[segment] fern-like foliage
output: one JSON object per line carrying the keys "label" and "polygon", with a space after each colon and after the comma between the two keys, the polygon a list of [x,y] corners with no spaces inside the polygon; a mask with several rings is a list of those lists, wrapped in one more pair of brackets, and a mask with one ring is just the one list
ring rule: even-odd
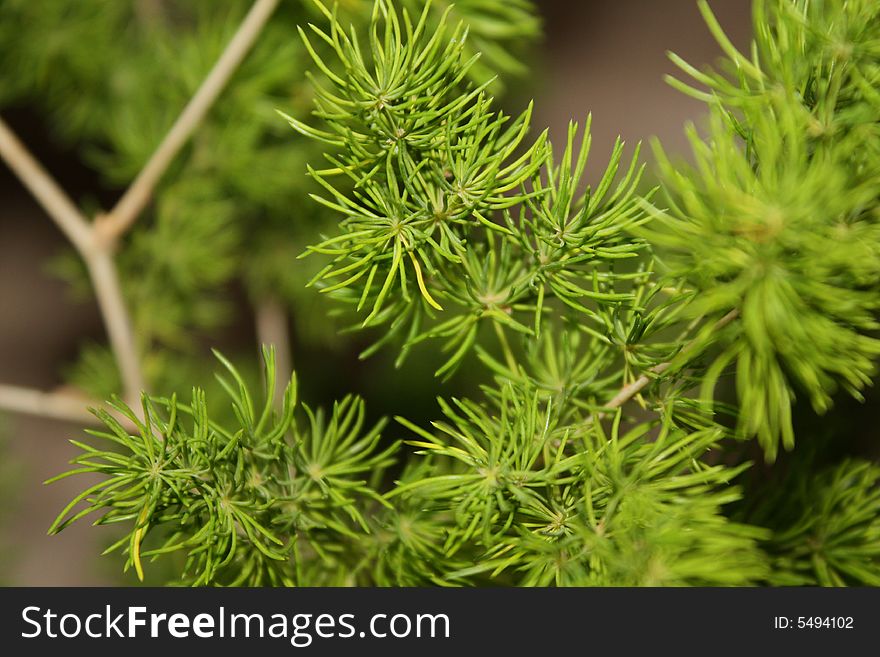
{"label": "fern-like foliage", "polygon": [[[440,402],[447,420],[434,424],[440,435],[434,435],[402,421],[421,436],[410,443],[428,453],[454,460],[455,465],[418,480],[402,483],[391,495],[430,500],[448,512],[455,523],[448,531],[444,548],[449,556],[468,553],[471,565],[448,574],[455,581],[506,581],[520,585],[594,585],[745,584],[758,582],[767,572],[758,540],[767,536],[763,530],[728,521],[721,512],[723,505],[738,498],[738,490],[727,486],[738,470],[702,462],[706,453],[722,437],[718,429],[688,432],[675,427],[668,416],[658,425],[652,422],[641,423],[622,433],[620,412],[616,415],[608,434],[598,423],[585,432],[581,421],[573,425],[561,421],[551,402],[539,402],[538,397],[507,386],[498,405],[483,407],[467,401]],[[658,431],[655,440],[645,440],[651,431]]]}
{"label": "fern-like foliage", "polygon": [[[107,551],[121,550],[139,578],[144,578],[145,562],[177,554],[182,582],[194,585],[289,585],[342,584],[402,585],[495,583],[527,585],[650,584],[746,584],[761,581],[766,569],[758,543],[766,531],[726,520],[720,508],[738,498],[738,490],[727,485],[740,469],[700,462],[722,435],[716,430],[689,432],[676,428],[669,417],[659,427],[648,421],[622,434],[619,412],[607,435],[598,423],[589,430],[562,421],[553,403],[510,384],[498,404],[483,406],[467,401],[440,402],[447,420],[435,424],[439,437],[399,418],[420,437],[410,443],[432,456],[411,465],[392,488],[383,492],[384,472],[395,461],[396,443],[386,444],[379,438],[383,422],[365,431],[363,401],[346,397],[327,416],[297,402],[295,379],[288,383],[280,410],[271,404],[275,382],[273,352],[264,350],[266,401],[257,403],[234,367],[218,354],[228,374],[219,377],[237,421],[225,424],[214,421],[204,392],[196,388],[191,403],[146,394],[142,401],[144,421],[120,401],[114,404],[126,425],[102,409],[94,412],[107,428],[89,433],[105,442],[104,447],[73,441],[82,451],[71,470],[49,481],[80,474],[100,474],[105,478],[73,499],[50,528],[52,534],[93,513],[98,525],[126,525],[126,531]],[[645,441],[646,434],[659,428],[655,441]]]}
{"label": "fern-like foliage", "polygon": [[555,163],[545,133],[530,141],[531,107],[512,119],[496,109],[484,85],[471,83],[468,73],[476,58],[467,57],[467,29],[461,25],[426,30],[429,2],[420,16],[398,11],[390,2],[376,2],[367,44],[360,45],[356,32],[345,33],[329,9],[330,31],[313,26],[302,38],[332,45],[333,61],[314,55],[315,64],[333,87],[317,86],[315,112],[320,128],[286,116],[296,130],[327,145],[330,168],[309,170],[326,192],[314,198],[340,215],[339,229],[307,251],[332,257],[311,282],[357,307],[365,326],[389,324],[380,343],[403,335],[402,358],[411,346],[430,338],[442,338],[449,357],[437,374],[450,373],[474,345],[480,325],[489,324],[502,334],[536,335],[554,305],[584,316],[586,330],[604,329],[612,321],[603,313],[634,297],[628,290],[617,291],[614,285],[635,275],[614,272],[613,263],[637,255],[641,245],[626,236],[626,229],[646,219],[633,193],[641,175],[635,154],[616,183],[624,146],[617,143],[605,174],[595,189],[584,188],[582,180],[590,145],[589,123],[579,139],[577,126],[572,124],[565,148]]}
{"label": "fern-like foliage", "polygon": [[[758,496],[739,479],[752,465],[743,441],[756,435],[768,465],[794,443],[792,403],[802,390],[818,411],[827,410],[837,386],[856,394],[869,382],[877,356],[878,204],[877,10],[871,2],[757,1],[753,55],[747,58],[732,47],[703,3],[706,19],[727,55],[720,72],[701,72],[676,59],[702,88],[680,87],[710,103],[707,135],[692,131],[695,164],[675,166],[658,150],[664,195],[642,187],[638,150],[627,158],[619,140],[598,183],[584,181],[591,129],[571,125],[561,150],[531,131],[531,108],[511,118],[497,110],[485,72],[478,74],[467,24],[455,21],[479,2],[435,13],[438,4],[374,0],[368,24],[347,25],[338,9],[316,4],[316,24],[300,28],[303,47],[315,64],[313,117],[292,103],[285,108],[292,141],[312,140],[323,150],[325,164],[308,168],[319,189],[312,197],[336,220],[305,253],[319,263],[311,284],[352,308],[358,324],[377,336],[365,356],[384,346],[397,351],[399,363],[418,345],[440,339],[445,358],[436,377],[477,363],[483,376],[479,395],[439,398],[441,419],[426,427],[400,415],[392,428],[363,430],[363,402],[347,397],[326,417],[296,403],[293,386],[275,409],[272,357],[265,353],[265,404],[255,405],[245,379],[224,361],[232,380],[222,379],[235,419],[221,420],[199,391],[188,406],[168,397],[145,396],[142,421],[122,404],[116,406],[136,431],[99,412],[115,451],[82,445],[77,472],[102,473],[107,479],[80,495],[60,516],[54,531],[91,512],[128,530],[118,544],[139,574],[145,557],[180,551],[184,581],[201,584],[514,585],[643,585],[878,584],[877,467],[851,459],[817,472],[806,460],[790,464],[791,478],[769,479]],[[718,383],[733,374],[739,407],[728,402]],[[523,5],[486,2],[486,10],[513,17]]]}
{"label": "fern-like foliage", "polygon": [[675,166],[661,156],[670,210],[658,215],[648,239],[665,250],[673,276],[685,278],[699,293],[690,311],[694,316],[719,317],[735,308],[742,316],[738,331],[729,333],[715,371],[735,361],[740,406],[740,432],[757,436],[771,459],[781,443],[790,450],[794,443],[790,409],[798,390],[809,398],[816,411],[823,412],[831,406],[831,396],[839,386],[857,396],[870,381],[880,349],[876,336],[880,263],[880,161],[877,151],[880,107],[878,103],[880,18],[876,2],[810,2],[806,0],[755,0],[756,34],[750,57],[739,52],[730,44],[704,1],[699,5],[727,56],[720,71],[699,72],[675,56],[674,61],[693,78],[694,87],[675,81],[676,86],[708,103],[713,115],[705,137],[690,131],[696,162],[692,169]]}
{"label": "fern-like foliage", "polygon": [[79,467],[49,481],[81,473],[98,473],[106,477],[72,500],[49,530],[54,533],[88,514],[98,513],[97,525],[128,523],[129,531],[107,550],[123,549],[127,567],[134,567],[140,580],[144,577],[143,561],[172,553],[183,553],[182,578],[190,584],[267,585],[294,585],[313,568],[311,561],[334,558],[334,552],[368,529],[363,509],[384,503],[374,487],[391,460],[395,445],[377,451],[381,425],[364,430],[364,403],[350,396],[334,406],[329,416],[300,404],[307,421],[297,420],[296,379],[286,383],[281,409],[274,409],[272,401],[276,384],[274,354],[269,348],[264,352],[266,400],[257,404],[234,366],[218,354],[228,373],[220,379],[237,422],[223,425],[213,420],[204,390],[195,389],[188,405],[172,398],[143,395],[143,421],[121,401],[112,405],[134,428],[130,429],[104,410],[94,411],[107,430],[89,432],[106,442],[104,448],[74,441],[83,453],[72,462]]}

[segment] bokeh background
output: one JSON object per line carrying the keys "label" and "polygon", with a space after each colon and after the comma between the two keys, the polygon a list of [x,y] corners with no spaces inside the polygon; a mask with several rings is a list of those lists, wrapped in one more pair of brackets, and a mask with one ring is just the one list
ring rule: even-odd
{"label": "bokeh background", "polygon": [[[703,23],[694,0],[538,0],[545,34],[525,61],[532,73],[511,83],[504,104],[514,109],[530,98],[535,98],[535,127],[550,127],[551,138],[563,140],[568,121],[593,115],[593,155],[590,176],[594,180],[618,133],[630,144],[657,137],[670,153],[687,157],[684,123],[701,119],[704,107],[667,86],[662,76],[676,71],[665,55],[672,50],[699,67],[714,61],[721,52]],[[45,533],[58,511],[81,488],[82,482],[70,479],[47,487],[40,482],[64,470],[75,449],[66,440],[81,436],[81,426],[22,415],[0,414],[0,582],[11,586],[131,584],[131,578],[121,576],[119,557],[99,557],[106,536],[81,523],[52,538]],[[0,382],[50,390],[62,385],[64,367],[74,360],[83,342],[104,340],[101,319],[93,302],[76,301],[65,283],[47,271],[47,262],[66,246],[61,233],[8,170],[0,164]],[[414,387],[404,372],[397,376],[381,363],[359,363],[356,348],[324,352],[300,340],[294,345],[294,361],[302,376],[320,375],[325,379],[316,396],[354,389],[365,393],[374,413],[402,412],[416,418],[432,415],[433,383]],[[74,199],[93,198],[109,206],[121,191],[108,185],[77,155],[78,151],[55,140],[39,110],[24,104],[2,109],[2,115]],[[749,0],[711,0],[711,6],[733,42],[743,48],[750,34]],[[224,349],[249,351],[256,343],[252,320],[243,298],[242,308],[215,338]],[[0,85],[7,81],[16,71],[2,70]]]}

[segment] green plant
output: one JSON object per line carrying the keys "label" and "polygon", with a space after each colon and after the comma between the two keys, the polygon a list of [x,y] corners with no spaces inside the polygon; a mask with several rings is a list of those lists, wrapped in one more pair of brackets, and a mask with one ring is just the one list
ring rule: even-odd
{"label": "green plant", "polygon": [[[332,298],[356,330],[372,336],[363,358],[390,349],[399,365],[437,339],[445,358],[434,375],[444,378],[478,362],[483,370],[478,396],[438,399],[443,418],[426,427],[403,416],[367,429],[363,401],[347,396],[325,415],[297,401],[295,380],[279,374],[272,349],[264,349],[262,393],[222,356],[221,392],[163,396],[144,393],[138,413],[121,400],[95,413],[113,450],[84,445],[74,471],[105,475],[61,512],[52,532],[88,514],[126,528],[116,545],[141,578],[145,559],[182,554],[177,571],[191,584],[524,585],[661,585],[876,584],[880,579],[876,466],[854,457],[824,468],[808,457],[770,465],[796,442],[791,408],[798,393],[824,414],[838,386],[857,396],[870,381],[876,359],[880,204],[880,10],[873,1],[755,0],[755,42],[748,58],[732,48],[705,3],[699,4],[726,57],[719,71],[702,72],[673,57],[694,84],[673,83],[708,103],[711,115],[705,134],[690,130],[696,163],[674,166],[658,147],[660,193],[644,186],[638,150],[616,143],[604,174],[594,186],[583,181],[590,145],[590,121],[571,125],[562,150],[530,134],[531,109],[510,118],[495,107],[491,83],[468,47],[468,28],[434,6],[375,0],[368,21],[348,27],[337,9],[315,3],[322,24],[300,28],[315,69],[312,119],[291,102],[283,114],[296,132],[285,138],[319,144],[326,166],[310,156],[315,205],[333,216],[303,255],[315,263],[310,285]],[[524,3],[462,2],[471,15],[487,10],[505,35]],[[754,455],[775,472],[756,489]],[[796,456],[805,443],[819,446],[820,436],[799,435]],[[719,381],[735,379],[735,403]],[[168,242],[158,231],[148,235],[161,251]],[[753,436],[763,452],[748,455]]]}

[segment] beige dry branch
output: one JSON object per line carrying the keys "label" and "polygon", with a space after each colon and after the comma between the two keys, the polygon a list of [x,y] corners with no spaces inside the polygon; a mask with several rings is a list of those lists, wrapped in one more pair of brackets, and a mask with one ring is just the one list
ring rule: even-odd
{"label": "beige dry branch", "polygon": [[96,227],[108,242],[114,243],[131,227],[148,203],[156,186],[172,161],[200,123],[248,52],[280,0],[257,0],[210,72],[134,181],[109,213],[97,218]]}
{"label": "beige dry branch", "polygon": [[2,119],[0,119],[0,156],[28,189],[69,239],[87,266],[96,294],[110,343],[120,371],[126,397],[134,398],[144,387],[131,324],[119,283],[115,264],[110,253],[103,249],[96,239],[92,225],[55,181],[35,159]]}
{"label": "beige dry branch", "polygon": [[[31,154],[5,122],[0,117],[0,156],[70,241],[87,266],[108,337],[122,380],[126,400],[136,409],[140,406],[133,403],[145,388],[133,327],[121,288],[114,258],[117,243],[147,206],[161,177],[202,120],[250,49],[280,0],[256,0],[215,65],[139,174],[111,211],[97,216],[94,222],[89,221],[57,183]],[[0,385],[0,409],[68,420],[79,423],[92,419],[80,397],[63,393],[47,393],[9,385]]]}
{"label": "beige dry branch", "polygon": [[274,402],[276,406],[280,408],[283,401],[285,388],[284,383],[290,379],[293,369],[288,321],[288,317],[282,302],[274,297],[268,296],[258,302],[255,309],[255,327],[257,340],[260,345],[273,345],[275,348],[277,381],[281,384],[276,386]]}
{"label": "beige dry branch", "polygon": [[96,418],[86,409],[90,402],[74,394],[63,392],[49,392],[18,386],[0,384],[0,406],[22,414],[26,414],[67,421],[80,424],[95,424]]}

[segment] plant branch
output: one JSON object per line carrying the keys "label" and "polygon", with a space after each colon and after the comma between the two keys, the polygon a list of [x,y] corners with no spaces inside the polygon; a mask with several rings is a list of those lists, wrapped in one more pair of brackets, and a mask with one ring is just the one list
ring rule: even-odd
{"label": "plant branch", "polygon": [[[100,421],[85,408],[90,404],[88,400],[73,394],[60,392],[47,392],[23,387],[0,384],[0,409],[12,412],[51,418],[81,424],[100,425]],[[99,406],[94,401],[91,406]]]}
{"label": "plant branch", "polygon": [[257,339],[260,345],[271,345],[275,347],[277,380],[280,384],[276,386],[274,403],[280,408],[284,394],[284,382],[288,381],[292,374],[292,366],[291,345],[287,314],[284,307],[280,301],[273,297],[268,297],[261,300],[256,304],[255,313]]}
{"label": "plant branch", "polygon": [[212,69],[147,163],[109,214],[98,218],[96,224],[103,240],[109,244],[115,243],[134,223],[149,201],[156,186],[172,161],[200,123],[244,58],[278,4],[278,0],[256,0],[241,25]]}
{"label": "plant branch", "polygon": [[[0,120],[0,156],[34,196],[75,247],[87,266],[112,349],[122,378],[125,395],[130,403],[145,387],[129,313],[126,307],[112,253],[117,240],[134,222],[148,202],[156,185],[173,159],[201,121],[247,53],[277,5],[279,0],[257,0],[209,74],[138,176],[109,214],[99,215],[94,223],[90,223],[54,180],[28,151],[4,121]],[[65,414],[73,400],[44,399],[36,392],[23,396],[19,389],[19,396],[11,395],[33,413],[45,408],[45,415]]]}
{"label": "plant branch", "polygon": [[0,118],[0,155],[71,242],[87,266],[108,336],[123,381],[125,397],[130,401],[137,398],[145,386],[135,346],[134,336],[124,299],[119,285],[116,267],[111,255],[96,239],[94,228],[58,184],[36,160],[3,120]]}
{"label": "plant branch", "polygon": [[96,296],[113,353],[119,369],[126,401],[136,409],[140,406],[135,403],[141,392],[146,389],[135,339],[134,330],[121,288],[117,269],[111,253],[101,248],[85,261],[94,287]]}
{"label": "plant branch", "polygon": [[[638,394],[660,375],[661,375],[672,366],[674,361],[670,360],[659,364],[649,369],[647,373],[641,375],[635,380],[620,389],[611,400],[602,407],[606,409],[614,409],[621,406]],[[734,321],[740,314],[737,308],[727,313],[714,324],[713,331],[717,331]],[[693,340],[682,348],[675,358],[685,355],[697,347],[697,340]],[[608,414],[604,411],[593,415],[587,420],[587,426],[597,419],[602,419]]]}
{"label": "plant branch", "polygon": [[57,183],[31,154],[2,118],[0,118],[0,156],[41,205],[82,256],[94,249],[93,237],[90,223]]}
{"label": "plant branch", "polygon": [[24,387],[0,384],[0,410],[69,422],[78,425],[105,426],[103,422],[88,410],[88,408],[105,408],[124,427],[130,431],[137,431],[136,425],[127,417],[106,406],[99,401],[75,393],[58,391],[50,392]]}

